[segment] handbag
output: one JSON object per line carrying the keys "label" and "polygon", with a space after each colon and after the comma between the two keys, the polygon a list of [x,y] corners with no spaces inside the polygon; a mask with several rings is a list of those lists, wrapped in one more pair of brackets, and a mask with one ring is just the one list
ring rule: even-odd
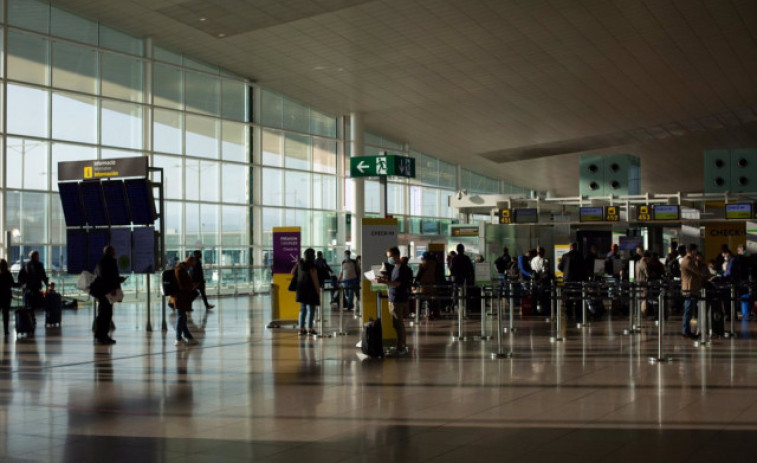
{"label": "handbag", "polygon": [[84,291],[89,289],[91,285],[95,278],[95,277],[91,272],[87,271],[83,271],[78,278],[76,285],[77,289]]}
{"label": "handbag", "polygon": [[288,290],[292,292],[296,292],[297,286],[297,282],[299,274],[299,269],[297,265],[297,271],[296,269],[295,274],[290,281],[289,285]]}
{"label": "handbag", "polygon": [[118,302],[122,302],[124,297],[123,291],[119,288],[120,289],[117,289],[113,292],[107,294],[106,297],[111,304]]}

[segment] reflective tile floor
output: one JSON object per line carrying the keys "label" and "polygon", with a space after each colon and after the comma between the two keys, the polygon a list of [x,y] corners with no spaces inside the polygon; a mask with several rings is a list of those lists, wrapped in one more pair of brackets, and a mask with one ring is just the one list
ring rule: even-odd
{"label": "reflective tile floor", "polygon": [[[188,348],[175,348],[170,316],[168,333],[161,332],[159,311],[151,315],[156,331],[146,332],[144,308],[136,304],[118,304],[115,311],[115,347],[93,346],[91,337],[92,308],[65,312],[62,329],[38,326],[35,338],[2,342],[0,354],[0,461],[196,462],[554,462],[753,462],[757,460],[757,322],[736,324],[737,338],[715,340],[710,347],[698,347],[677,335],[679,319],[671,319],[664,349],[674,362],[650,365],[648,358],[657,354],[656,327],[648,322],[642,333],[625,337],[626,318],[608,319],[589,328],[564,327],[565,342],[549,343],[555,327],[538,318],[518,323],[519,332],[504,337],[504,351],[513,351],[513,359],[491,360],[494,341],[454,341],[450,335],[457,329],[452,321],[425,322],[408,330],[411,353],[405,357],[362,361],[356,353],[357,321],[347,318],[349,336],[322,339],[300,338],[291,329],[267,330],[270,299],[264,296],[219,299],[213,311],[195,310],[190,327],[202,344]],[[468,324],[471,334],[479,331],[477,322]]]}

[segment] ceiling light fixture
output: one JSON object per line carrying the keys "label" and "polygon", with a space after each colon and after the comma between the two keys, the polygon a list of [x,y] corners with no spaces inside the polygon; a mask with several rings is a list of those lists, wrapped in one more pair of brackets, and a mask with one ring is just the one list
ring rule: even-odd
{"label": "ceiling light fixture", "polygon": [[200,17],[202,18],[199,18],[199,21],[203,22],[207,20],[208,19],[204,17]]}
{"label": "ceiling light fixture", "polygon": [[219,33],[218,36],[220,38],[222,38],[226,36],[226,34],[224,33]]}

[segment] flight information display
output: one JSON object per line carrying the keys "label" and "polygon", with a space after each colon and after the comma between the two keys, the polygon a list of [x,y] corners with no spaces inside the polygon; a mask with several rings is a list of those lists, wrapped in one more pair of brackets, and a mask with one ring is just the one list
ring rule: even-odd
{"label": "flight information display", "polygon": [[112,228],[110,234],[110,245],[116,250],[116,256],[119,272],[124,273],[130,273],[132,270],[132,234],[130,229],[126,228]]}
{"label": "flight information display", "polygon": [[653,216],[654,220],[680,220],[680,206],[676,205],[655,205],[653,209]]}
{"label": "flight information display", "polygon": [[515,209],[515,223],[538,223],[538,212],[536,208],[529,208],[525,209]]}
{"label": "flight information display", "polygon": [[143,225],[153,225],[156,217],[154,199],[152,189],[152,185],[150,181],[146,179],[130,179],[125,181],[128,200],[130,207],[131,217],[134,224]]}
{"label": "flight information display", "polygon": [[109,216],[110,224],[114,226],[130,225],[131,221],[124,182],[121,180],[102,181],[102,186]]}
{"label": "flight information display", "polygon": [[138,228],[133,231],[133,269],[135,273],[153,273],[155,268],[155,229],[152,227],[145,227],[143,228]]}
{"label": "flight information display", "polygon": [[725,211],[726,219],[751,219],[753,216],[753,205],[750,203],[740,203],[736,204],[725,204]]}
{"label": "flight information display", "polygon": [[80,229],[70,229],[66,231],[67,274],[79,274],[85,270],[89,270],[88,257],[87,232]]}
{"label": "flight information display", "polygon": [[58,183],[59,194],[65,222],[67,227],[83,227],[86,223],[86,218],[81,199],[79,184],[72,182]]}
{"label": "flight information display", "polygon": [[109,222],[101,182],[82,182],[80,187],[82,195],[82,200],[88,223],[91,226],[108,226]]}
{"label": "flight information display", "polygon": [[579,218],[580,222],[600,222],[604,221],[604,207],[579,207]]}
{"label": "flight information display", "polygon": [[104,248],[110,243],[109,232],[107,229],[97,229],[89,231],[88,250],[89,261],[88,270],[93,272],[97,264],[102,257]]}

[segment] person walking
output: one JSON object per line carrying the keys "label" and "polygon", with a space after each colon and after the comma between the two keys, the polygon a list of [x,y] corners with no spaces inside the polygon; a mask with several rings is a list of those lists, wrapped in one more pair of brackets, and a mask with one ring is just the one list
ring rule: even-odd
{"label": "person walking", "polygon": [[216,306],[209,304],[206,293],[206,285],[203,268],[202,260],[202,252],[199,250],[195,250],[193,254],[195,261],[194,266],[190,269],[192,282],[196,287],[199,294],[201,296],[206,309],[207,310],[213,309]]}
{"label": "person walking", "polygon": [[12,288],[18,286],[14,279],[12,274],[9,269],[8,262],[4,259],[0,259],[0,309],[2,310],[2,314],[4,333],[5,337],[9,335],[9,316],[12,298]]}
{"label": "person walking", "polygon": [[[558,265],[558,270],[563,272],[563,280],[566,287],[570,287],[576,292],[580,284],[586,280],[586,274],[585,261],[578,252],[576,242],[572,242],[569,247],[569,251],[562,256]],[[566,315],[570,318],[582,318],[583,312],[578,310],[579,302],[573,297],[566,299],[565,305],[566,307]]]}
{"label": "person walking", "polygon": [[192,312],[192,303],[195,297],[198,284],[193,282],[189,272],[197,263],[194,255],[188,257],[183,261],[178,263],[174,269],[174,274],[177,284],[178,290],[175,295],[171,296],[171,301],[176,311],[176,337],[174,345],[179,347],[183,343],[190,345],[196,344],[195,340],[188,328],[187,323],[188,312]]}
{"label": "person walking", "polygon": [[97,316],[95,322],[95,341],[100,344],[107,345],[111,345],[117,343],[109,335],[112,322],[113,310],[113,303],[108,296],[115,296],[125,278],[120,276],[116,259],[116,252],[113,246],[108,245],[104,248],[102,257],[98,263],[95,271],[96,279],[93,283],[94,288],[90,287],[92,296],[96,298],[98,302],[98,307]]}
{"label": "person walking", "polygon": [[307,248],[304,253],[304,257],[295,265],[291,272],[292,276],[296,279],[296,302],[300,303],[299,324],[299,335],[316,335],[317,333],[313,328],[313,324],[316,307],[320,305],[320,297],[321,286],[319,280],[315,261],[316,257],[315,252],[312,248]]}

